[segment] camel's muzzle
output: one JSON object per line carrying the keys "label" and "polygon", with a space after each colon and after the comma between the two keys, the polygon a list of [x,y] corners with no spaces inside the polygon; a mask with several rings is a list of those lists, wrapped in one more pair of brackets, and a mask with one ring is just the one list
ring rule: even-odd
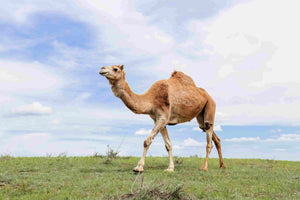
{"label": "camel's muzzle", "polygon": [[109,73],[105,68],[101,68],[101,70],[99,72],[100,75],[105,76],[109,74]]}
{"label": "camel's muzzle", "polygon": [[99,72],[100,75],[105,76],[109,74],[109,73],[106,68],[107,67],[102,67]]}
{"label": "camel's muzzle", "polygon": [[100,71],[99,74],[103,76],[107,75],[108,73],[109,72],[104,72]]}

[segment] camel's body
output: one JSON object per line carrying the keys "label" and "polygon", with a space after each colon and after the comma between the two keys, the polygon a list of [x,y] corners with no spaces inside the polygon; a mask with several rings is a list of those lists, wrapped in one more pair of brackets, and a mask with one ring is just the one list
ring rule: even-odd
{"label": "camel's body", "polygon": [[215,103],[205,90],[197,87],[191,78],[183,73],[175,71],[169,79],[157,81],[150,88],[147,92],[141,95],[135,94],[130,88],[125,78],[125,73],[123,69],[123,65],[115,65],[101,68],[99,73],[107,78],[110,82],[113,93],[122,100],[129,109],[135,113],[140,114],[148,114],[154,121],[155,125],[150,134],[144,142],[144,151],[142,157],[134,171],[142,172],[147,151],[155,136],[161,131],[169,156],[170,161],[168,171],[174,171],[174,166],[172,152],[172,146],[167,132],[166,125],[173,125],[189,121],[196,117],[200,128],[207,133],[207,153],[205,162],[202,169],[207,170],[208,157],[212,147],[212,140],[214,141],[218,151],[220,160],[220,167],[225,168],[223,161],[221,150],[220,140],[216,135],[213,130],[215,111]]}

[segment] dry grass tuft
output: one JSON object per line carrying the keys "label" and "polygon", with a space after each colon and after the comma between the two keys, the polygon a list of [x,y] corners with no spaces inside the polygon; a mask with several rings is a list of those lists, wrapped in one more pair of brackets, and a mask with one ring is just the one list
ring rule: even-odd
{"label": "dry grass tuft", "polygon": [[131,187],[131,192],[127,194],[122,195],[117,199],[122,200],[141,199],[162,200],[160,199],[167,200],[173,200],[178,199],[182,200],[189,199],[191,198],[185,197],[182,194],[183,184],[177,185],[178,186],[172,188],[165,185],[166,184],[161,184],[155,187],[149,187],[144,181],[144,177],[139,174],[138,174],[134,182],[133,181],[132,187],[136,184],[137,184],[137,188],[134,192]]}

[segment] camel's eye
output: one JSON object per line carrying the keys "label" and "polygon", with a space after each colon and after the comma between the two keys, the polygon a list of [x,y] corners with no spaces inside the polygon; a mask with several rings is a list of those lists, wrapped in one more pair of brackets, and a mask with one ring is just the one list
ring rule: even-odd
{"label": "camel's eye", "polygon": [[119,70],[116,68],[114,68],[114,71],[117,72]]}

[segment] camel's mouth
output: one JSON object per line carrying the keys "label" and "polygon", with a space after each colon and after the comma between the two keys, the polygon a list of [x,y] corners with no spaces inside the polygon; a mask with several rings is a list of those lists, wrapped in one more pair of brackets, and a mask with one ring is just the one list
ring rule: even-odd
{"label": "camel's mouth", "polygon": [[106,72],[100,71],[99,74],[103,76],[105,76],[109,74],[110,73]]}

